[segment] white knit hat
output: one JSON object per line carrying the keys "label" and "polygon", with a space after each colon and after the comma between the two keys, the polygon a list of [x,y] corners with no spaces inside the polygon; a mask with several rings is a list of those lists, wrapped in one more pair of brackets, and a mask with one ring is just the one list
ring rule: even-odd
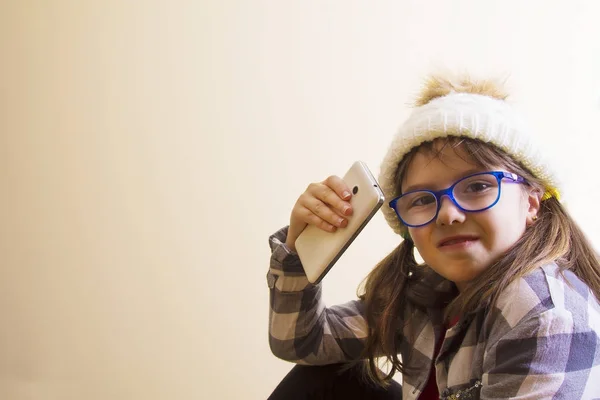
{"label": "white knit hat", "polygon": [[547,186],[544,199],[551,197],[559,198],[559,184],[557,175],[551,168],[544,155],[541,147],[535,144],[524,122],[513,108],[503,100],[480,94],[460,93],[451,93],[442,97],[438,97],[415,109],[396,134],[380,168],[379,184],[386,197],[386,203],[382,209],[387,222],[396,233],[402,234],[402,226],[395,212],[387,203],[399,195],[395,182],[395,176],[399,163],[410,150],[424,143],[441,137],[458,136],[471,138],[494,144],[520,162]]}

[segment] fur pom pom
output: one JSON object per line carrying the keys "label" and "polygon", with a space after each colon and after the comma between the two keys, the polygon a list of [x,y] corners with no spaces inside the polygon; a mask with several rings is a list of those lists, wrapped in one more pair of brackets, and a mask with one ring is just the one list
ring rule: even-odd
{"label": "fur pom pom", "polygon": [[505,100],[508,96],[503,86],[504,82],[493,80],[474,80],[465,75],[454,79],[435,75],[426,78],[421,92],[415,100],[414,105],[418,107],[427,104],[433,99],[445,96],[451,93],[466,93],[483,95],[500,100]]}

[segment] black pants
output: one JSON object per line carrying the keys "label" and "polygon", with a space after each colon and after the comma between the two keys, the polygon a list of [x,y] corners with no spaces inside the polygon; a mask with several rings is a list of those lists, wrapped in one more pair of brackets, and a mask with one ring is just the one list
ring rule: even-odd
{"label": "black pants", "polygon": [[381,388],[365,382],[356,368],[344,371],[340,371],[340,364],[322,366],[304,366],[296,365],[283,379],[267,400],[306,400],[310,399],[329,400],[343,399],[351,400],[355,399],[392,400],[402,399],[402,392],[401,385],[395,381],[386,389]]}

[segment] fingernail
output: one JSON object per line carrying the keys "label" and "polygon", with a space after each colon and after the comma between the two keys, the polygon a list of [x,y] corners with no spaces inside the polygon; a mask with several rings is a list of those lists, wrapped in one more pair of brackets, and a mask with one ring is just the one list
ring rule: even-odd
{"label": "fingernail", "polygon": [[345,191],[343,193],[343,199],[345,199],[349,198],[351,194],[349,193],[351,192]]}
{"label": "fingernail", "polygon": [[338,221],[338,226],[342,227],[343,222],[344,224],[344,219],[342,218],[341,217]]}
{"label": "fingernail", "polygon": [[343,209],[343,214],[348,215],[348,213],[350,209],[350,207],[348,206],[344,206]]}

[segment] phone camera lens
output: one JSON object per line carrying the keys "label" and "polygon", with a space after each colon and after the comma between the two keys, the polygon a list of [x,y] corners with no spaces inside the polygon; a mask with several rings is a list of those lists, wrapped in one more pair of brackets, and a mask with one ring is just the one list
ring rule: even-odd
{"label": "phone camera lens", "polygon": [[357,194],[358,192],[358,186],[354,186],[353,190],[353,194]]}

